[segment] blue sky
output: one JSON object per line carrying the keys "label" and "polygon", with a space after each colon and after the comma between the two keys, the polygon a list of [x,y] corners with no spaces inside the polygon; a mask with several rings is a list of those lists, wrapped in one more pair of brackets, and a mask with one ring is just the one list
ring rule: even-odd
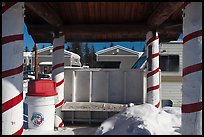
{"label": "blue sky", "polygon": [[[114,46],[115,45],[120,45],[131,49],[134,45],[134,49],[137,51],[142,51],[145,45],[145,42],[143,41],[139,42],[112,42]],[[27,45],[30,52],[31,50],[32,52],[33,45],[34,47],[34,42],[31,36],[31,35],[28,34],[26,25],[24,23],[24,49]],[[94,43],[95,51],[98,51],[104,48],[105,47],[109,47],[111,42],[89,42],[88,45],[90,48]],[[43,45],[46,47],[52,44],[50,43],[38,43],[38,48],[41,49]],[[181,38],[184,36],[180,35],[179,39],[183,39]],[[82,47],[84,44],[86,43],[82,43]],[[66,45],[65,43],[65,47],[66,49]],[[68,45],[70,45],[69,42]]]}

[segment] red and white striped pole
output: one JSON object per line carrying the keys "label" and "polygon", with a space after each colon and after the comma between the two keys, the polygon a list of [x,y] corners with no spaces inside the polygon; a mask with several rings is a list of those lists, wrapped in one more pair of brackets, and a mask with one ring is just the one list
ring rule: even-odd
{"label": "red and white striped pole", "polygon": [[[52,70],[52,78],[56,83],[56,90],[58,94],[57,96],[55,108],[56,108],[56,115],[58,115],[62,117],[61,108],[64,103],[64,47],[65,37],[63,33],[59,32],[59,37],[54,36],[53,44],[52,61],[53,65]],[[63,126],[63,123],[61,119],[59,119],[60,118],[56,116],[55,119],[55,126],[58,127]],[[60,122],[58,121],[60,120]]]}
{"label": "red and white striped pole", "polygon": [[21,135],[23,132],[23,72],[23,50],[24,44],[23,37],[24,13],[24,2],[2,2],[2,88],[3,86],[2,93],[2,134],[5,135]]}
{"label": "red and white striped pole", "polygon": [[184,3],[183,24],[183,37],[184,35],[183,42],[184,45],[183,50],[183,75],[182,96],[182,120],[181,131],[182,135],[202,135],[202,2],[187,2],[189,3]]}
{"label": "red and white striped pole", "polygon": [[161,107],[160,102],[159,93],[160,87],[159,70],[159,39],[157,31],[156,33],[155,31],[153,35],[153,32],[151,31],[149,31],[146,36],[146,40],[147,58],[147,72],[148,70],[147,77],[147,103],[153,104],[155,107],[159,108]]}

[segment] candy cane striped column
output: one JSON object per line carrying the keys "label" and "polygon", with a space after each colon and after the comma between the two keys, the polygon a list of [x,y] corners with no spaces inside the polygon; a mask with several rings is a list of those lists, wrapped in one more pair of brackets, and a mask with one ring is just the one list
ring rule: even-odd
{"label": "candy cane striped column", "polygon": [[147,72],[148,70],[147,77],[147,103],[153,104],[155,107],[160,108],[161,104],[160,106],[159,92],[160,88],[159,71],[159,39],[157,31],[155,35],[154,35],[152,31],[149,31],[146,36],[146,40],[147,58]]}
{"label": "candy cane striped column", "polygon": [[182,96],[182,118],[181,133],[184,135],[202,135],[202,2],[187,2],[189,3],[184,3],[183,25],[183,37],[184,35],[183,42],[183,75]]}
{"label": "candy cane striped column", "polygon": [[[59,33],[59,38],[56,38],[55,36],[53,43],[53,47],[52,60],[53,64],[52,71],[52,78],[56,83],[56,90],[58,94],[57,97],[56,105],[55,106],[56,110],[56,114],[62,117],[61,108],[61,107],[64,103],[64,47],[65,37],[63,33]],[[59,122],[59,118],[57,119],[55,119],[55,126],[56,124],[56,123],[61,123],[59,124],[59,128],[62,124],[62,119],[61,122]],[[57,118],[56,116],[55,118]]]}
{"label": "candy cane striped column", "polygon": [[24,2],[2,2],[2,88],[3,86],[2,93],[2,134],[5,135],[21,135],[23,132],[23,72],[23,44],[23,36],[24,14]]}

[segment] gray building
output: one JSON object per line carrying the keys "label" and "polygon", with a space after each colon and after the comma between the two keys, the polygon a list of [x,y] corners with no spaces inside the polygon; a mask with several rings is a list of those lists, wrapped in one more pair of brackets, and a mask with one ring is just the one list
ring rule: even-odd
{"label": "gray building", "polygon": [[[171,102],[173,103],[173,106],[178,107],[180,107],[182,103],[182,79],[183,59],[183,42],[181,41],[169,41],[171,42],[161,43],[160,44],[159,50],[160,48],[159,57],[159,65],[161,72],[161,84],[160,97],[163,101],[163,104],[166,105]],[[143,54],[133,66],[132,68],[135,69],[145,69],[146,67],[146,54]]]}
{"label": "gray building", "polygon": [[135,62],[136,62],[143,52],[139,52],[132,50],[128,48],[123,47],[118,45],[115,46],[111,47],[110,47],[99,51],[95,53],[96,55],[96,61],[99,62],[119,62],[120,64],[119,68],[131,68]]}
{"label": "gray building", "polygon": [[[50,47],[46,47],[42,49],[39,49],[38,52],[38,60],[39,68],[40,72],[49,73],[52,69],[52,54],[53,46],[48,46]],[[64,50],[64,64],[65,68],[67,66],[75,66],[79,67],[81,66],[80,57],[80,56],[72,52]],[[34,70],[35,62],[35,52],[32,52],[32,70]]]}
{"label": "gray building", "polygon": [[173,106],[180,107],[182,103],[182,79],[183,59],[183,41],[170,41],[172,42],[162,43],[160,45],[160,59],[161,79],[161,90],[160,95],[162,100],[170,100],[173,102]]}

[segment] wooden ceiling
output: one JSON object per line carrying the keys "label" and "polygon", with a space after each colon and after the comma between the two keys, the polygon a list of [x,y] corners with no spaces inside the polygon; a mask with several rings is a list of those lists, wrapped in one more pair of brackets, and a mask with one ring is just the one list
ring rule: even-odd
{"label": "wooden ceiling", "polygon": [[164,41],[177,40],[180,33],[182,33],[182,2],[25,2],[25,8],[26,6],[25,15],[26,15],[25,20],[28,29],[28,33],[30,34],[36,43],[49,43],[53,41],[53,32],[63,31],[65,34],[65,40],[71,42],[75,41],[86,42],[97,42],[130,41],[144,41],[146,37],[145,36],[148,31],[156,29],[159,33],[160,41]]}

